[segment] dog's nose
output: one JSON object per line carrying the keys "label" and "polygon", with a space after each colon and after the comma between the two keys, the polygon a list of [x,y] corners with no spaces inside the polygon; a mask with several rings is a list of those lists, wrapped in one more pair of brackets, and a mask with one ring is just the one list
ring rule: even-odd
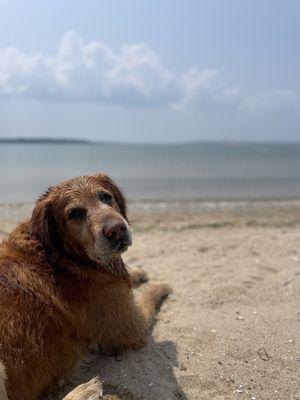
{"label": "dog's nose", "polygon": [[128,236],[127,231],[127,227],[125,223],[122,219],[118,218],[111,218],[108,220],[103,224],[102,231],[103,236],[110,240],[114,242],[121,242],[125,241],[127,236]]}

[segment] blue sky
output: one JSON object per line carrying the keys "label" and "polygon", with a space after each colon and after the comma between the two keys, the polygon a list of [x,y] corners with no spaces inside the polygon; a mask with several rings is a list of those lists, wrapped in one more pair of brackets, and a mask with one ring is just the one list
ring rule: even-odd
{"label": "blue sky", "polygon": [[82,137],[100,140],[154,142],[166,142],[195,140],[300,141],[300,2],[295,0],[205,0],[154,0],[148,1],[118,0],[67,0],[0,0],[0,133],[1,137],[22,136]]}

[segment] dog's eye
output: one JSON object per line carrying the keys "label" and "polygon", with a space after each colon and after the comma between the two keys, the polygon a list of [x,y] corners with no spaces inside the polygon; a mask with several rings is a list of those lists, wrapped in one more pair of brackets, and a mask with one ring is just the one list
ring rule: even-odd
{"label": "dog's eye", "polygon": [[85,219],[86,215],[86,210],[83,208],[73,208],[69,211],[68,215],[70,219]]}
{"label": "dog's eye", "polygon": [[106,204],[111,205],[112,203],[112,195],[108,194],[110,193],[104,192],[100,192],[98,196],[101,202],[102,202]]}

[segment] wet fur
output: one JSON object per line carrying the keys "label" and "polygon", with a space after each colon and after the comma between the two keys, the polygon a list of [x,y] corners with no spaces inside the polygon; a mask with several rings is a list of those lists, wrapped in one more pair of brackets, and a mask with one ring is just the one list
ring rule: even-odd
{"label": "wet fur", "polygon": [[[0,361],[0,400],[37,400],[55,388],[59,379],[72,371],[78,361],[82,359],[90,347],[99,346],[104,353],[118,353],[130,348],[135,349],[145,344],[155,309],[170,290],[163,284],[152,285],[136,302],[131,286],[139,280],[145,280],[145,275],[135,271],[131,278],[119,254],[107,259],[105,257],[98,262],[88,257],[86,247],[93,248],[93,225],[111,213],[127,220],[125,199],[113,181],[105,175],[76,178],[52,188],[38,200],[29,220],[19,225],[2,244],[0,248]],[[63,212],[70,202],[79,200],[87,207],[94,207],[96,211],[90,218],[90,225],[83,229],[84,233],[75,227],[68,227]],[[100,382],[94,380],[85,385],[81,385],[65,399],[87,399],[90,394],[100,395],[102,390]],[[110,209],[103,207],[96,210],[94,191],[100,188],[110,191],[114,197],[114,204]]]}

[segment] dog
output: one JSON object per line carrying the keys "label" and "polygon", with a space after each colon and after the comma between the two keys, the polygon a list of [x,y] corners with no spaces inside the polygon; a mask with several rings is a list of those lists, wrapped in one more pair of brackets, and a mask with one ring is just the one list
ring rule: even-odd
{"label": "dog", "polygon": [[[140,281],[145,280],[145,274],[140,270],[129,273],[120,255],[132,244],[125,198],[113,180],[103,173],[92,176],[77,177],[50,188],[37,200],[30,219],[20,224],[0,246],[0,400],[39,400],[55,389],[60,379],[70,373],[77,363],[84,358],[90,348],[96,348],[107,354],[115,354],[130,349],[137,349],[145,345],[156,309],[170,292],[169,285],[159,283],[151,285],[138,299],[134,298],[132,287]],[[63,399],[71,400],[97,399],[101,394],[101,384],[97,379],[93,380],[76,388]]]}

